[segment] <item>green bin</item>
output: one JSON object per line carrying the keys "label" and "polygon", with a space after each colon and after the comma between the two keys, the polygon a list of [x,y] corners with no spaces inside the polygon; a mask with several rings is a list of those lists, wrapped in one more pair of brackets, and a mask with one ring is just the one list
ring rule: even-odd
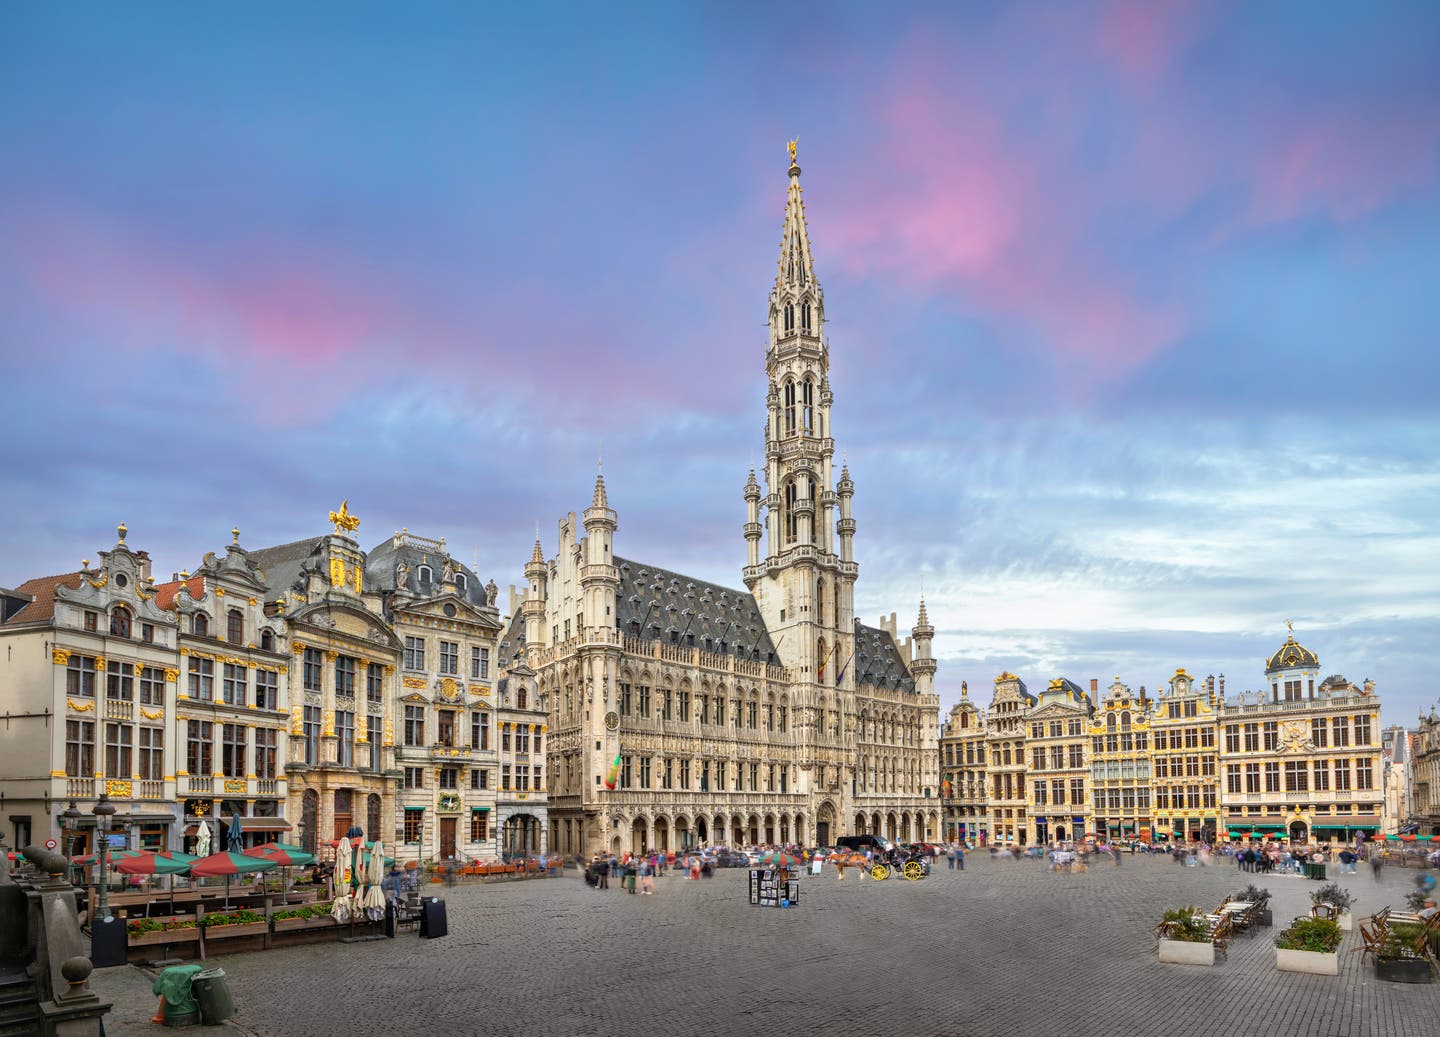
{"label": "green bin", "polygon": [[168,967],[159,974],[152,988],[153,993],[163,998],[162,1016],[166,1026],[183,1026],[194,1025],[200,1021],[199,1006],[193,995],[192,982],[193,977],[202,971],[198,965]]}
{"label": "green bin", "polygon": [[198,1004],[202,1021],[207,1025],[216,1025],[235,1016],[235,1006],[229,991],[224,970],[217,968],[200,972],[193,978],[192,991]]}

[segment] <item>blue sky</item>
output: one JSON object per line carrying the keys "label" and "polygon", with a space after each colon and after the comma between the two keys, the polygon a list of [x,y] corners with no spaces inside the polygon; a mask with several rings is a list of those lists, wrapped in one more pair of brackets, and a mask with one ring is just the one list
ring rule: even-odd
{"label": "blue sky", "polygon": [[1440,424],[1433,399],[1440,304],[1440,10],[1429,4],[826,5],[783,12],[766,5],[556,5],[537,15],[470,5],[313,5],[242,10],[215,4],[15,4],[0,13],[0,341],[8,387],[0,585],[69,569],[109,544],[122,518],[164,572],[192,567],[237,524],[252,547],[314,534],[346,496],[370,545],[398,526],[447,539],[501,587],[518,580],[538,520],[550,546],[558,516],[584,507],[602,443],[621,553],[738,586],[745,471],[762,446],[764,316],[784,203],[786,140],[796,135],[832,350],[835,436],[855,475],[861,617],[896,611],[908,627],[924,584],[947,707],[964,679],[982,696],[1002,668],[1038,686],[1056,675],[1157,687],[1179,666],[1251,689],[1290,619],[1327,671],[1377,680],[1389,723],[1430,708],[1440,606]]}

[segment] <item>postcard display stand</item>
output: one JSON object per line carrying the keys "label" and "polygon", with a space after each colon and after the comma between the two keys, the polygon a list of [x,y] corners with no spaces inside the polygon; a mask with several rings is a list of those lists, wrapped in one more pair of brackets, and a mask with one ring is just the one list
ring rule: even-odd
{"label": "postcard display stand", "polygon": [[764,907],[772,907],[793,906],[797,905],[800,897],[799,880],[795,878],[781,880],[779,871],[767,869],[751,869],[749,877],[749,898],[752,905]]}

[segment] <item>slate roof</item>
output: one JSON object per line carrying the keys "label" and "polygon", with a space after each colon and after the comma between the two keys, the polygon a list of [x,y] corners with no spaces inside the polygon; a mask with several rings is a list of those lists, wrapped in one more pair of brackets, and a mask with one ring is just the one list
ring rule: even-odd
{"label": "slate roof", "polygon": [[[439,593],[441,571],[449,556],[415,543],[406,543],[396,548],[393,537],[388,537],[368,552],[365,575],[370,588],[389,594],[398,588],[398,565],[403,562],[408,568],[404,588],[412,594],[423,597],[429,597]],[[465,589],[459,596],[469,604],[481,608],[494,605],[487,597],[484,585],[473,570],[450,557],[458,572],[464,574]],[[432,580],[423,586],[420,582],[420,569],[423,564],[432,570]]]}
{"label": "slate roof", "polygon": [[20,584],[12,593],[17,596],[28,596],[34,599],[19,610],[6,621],[6,625],[18,625],[24,623],[50,621],[54,616],[55,593],[57,588],[63,586],[70,589],[78,589],[83,575],[78,572],[36,578]]}
{"label": "slate roof", "polygon": [[319,563],[318,557],[313,558],[325,540],[322,535],[281,545],[248,552],[250,559],[264,570],[264,578],[269,591],[267,600],[273,600],[288,593],[298,581],[303,571]]}
{"label": "slate roof", "polygon": [[502,670],[511,666],[520,658],[523,662],[524,636],[524,622],[521,610],[517,607],[500,637],[497,649],[497,668]]}
{"label": "slate roof", "polygon": [[753,596],[747,592],[721,586],[658,567],[616,556],[613,563],[620,568],[621,583],[617,599],[618,623],[623,634],[669,643],[672,630],[681,639],[678,643],[695,646],[709,651],[734,653],[738,649],[748,657],[769,660],[775,649]]}
{"label": "slate roof", "polygon": [[[873,684],[883,688],[897,687],[902,690],[913,693],[916,688],[893,637],[887,631],[866,625],[857,620],[855,624],[856,647],[854,660],[848,664],[854,669],[856,684]],[[842,659],[840,665],[846,665]]]}

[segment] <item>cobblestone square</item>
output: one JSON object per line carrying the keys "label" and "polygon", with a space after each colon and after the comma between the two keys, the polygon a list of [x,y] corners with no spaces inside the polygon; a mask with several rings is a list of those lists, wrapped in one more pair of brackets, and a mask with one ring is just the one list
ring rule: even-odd
{"label": "cobblestone square", "polygon": [[[1440,987],[1380,983],[1357,952],[1358,935],[1346,934],[1339,978],[1282,974],[1275,969],[1271,929],[1238,938],[1224,961],[1212,968],[1158,964],[1149,930],[1166,907],[1192,903],[1211,906],[1252,879],[1273,889],[1276,924],[1308,909],[1311,883],[1296,877],[1244,875],[1229,864],[1181,868],[1162,858],[1130,858],[1075,874],[1054,874],[1039,862],[994,861],[972,854],[963,873],[940,868],[923,882],[861,880],[854,872],[803,879],[801,905],[788,911],[749,906],[745,871],[723,871],[711,881],[691,882],[675,874],[658,880],[654,897],[590,889],[570,870],[563,879],[433,888],[448,900],[449,937],[315,946],[221,958],[240,1011],[239,1026],[257,1035],[333,1037],[400,1032],[581,1035],[785,1032],[894,1035],[943,1034],[983,1035],[1131,1033],[1160,1027],[1168,1036],[1254,1032],[1405,1037],[1434,1033]],[[1402,901],[1416,873],[1390,868],[1376,881],[1367,872],[1342,879],[1357,895],[1356,916]],[[140,1032],[117,1013],[110,1033]]]}

